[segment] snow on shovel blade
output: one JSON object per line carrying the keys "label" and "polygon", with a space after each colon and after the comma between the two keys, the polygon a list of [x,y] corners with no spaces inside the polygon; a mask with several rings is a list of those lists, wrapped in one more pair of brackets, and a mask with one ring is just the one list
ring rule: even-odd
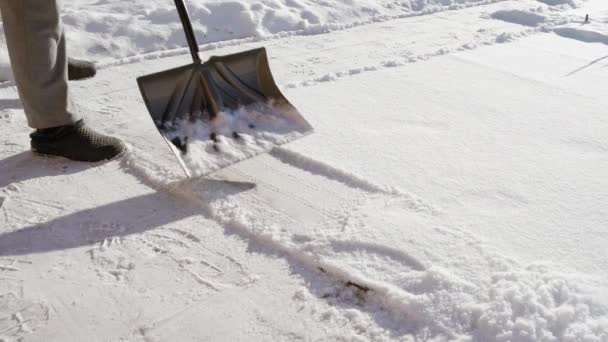
{"label": "snow on shovel blade", "polygon": [[198,176],[207,174],[243,160],[268,151],[274,147],[296,139],[311,132],[312,128],[301,115],[281,93],[273,79],[264,47],[257,49],[220,57],[212,57],[205,63],[195,63],[138,78],[139,87],[149,112],[156,126],[174,152],[188,176]]}

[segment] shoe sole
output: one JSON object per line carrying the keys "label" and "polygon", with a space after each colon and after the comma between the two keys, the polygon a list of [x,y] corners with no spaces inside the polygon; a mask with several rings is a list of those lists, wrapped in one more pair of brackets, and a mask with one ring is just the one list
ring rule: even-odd
{"label": "shoe sole", "polygon": [[31,149],[31,152],[35,155],[40,157],[49,158],[62,158],[71,162],[90,163],[88,164],[95,163],[103,163],[115,160],[120,158],[124,155],[125,155],[128,150],[128,149],[125,145],[125,148],[119,153],[113,157],[108,159],[105,159],[97,161],[89,161],[73,160],[61,155],[51,154],[44,153],[33,149]]}

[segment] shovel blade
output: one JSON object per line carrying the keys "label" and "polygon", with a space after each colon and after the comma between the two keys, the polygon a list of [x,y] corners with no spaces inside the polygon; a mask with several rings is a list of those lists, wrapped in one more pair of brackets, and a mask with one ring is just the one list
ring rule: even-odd
{"label": "shovel blade", "polygon": [[283,95],[274,81],[264,47],[226,56],[214,56],[204,63],[195,63],[137,78],[138,84],[148,110],[156,126],[171,148],[188,176],[205,175],[243,160],[268,151],[274,147],[292,141],[312,132],[312,128],[298,111]]}

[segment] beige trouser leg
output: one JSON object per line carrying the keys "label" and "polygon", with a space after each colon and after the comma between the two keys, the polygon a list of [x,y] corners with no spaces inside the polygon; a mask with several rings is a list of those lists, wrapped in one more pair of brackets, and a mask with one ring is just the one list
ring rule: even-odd
{"label": "beige trouser leg", "polygon": [[66,44],[58,5],[56,0],[0,0],[0,7],[13,73],[29,124],[33,128],[46,128],[64,125],[72,123],[79,119],[78,115],[74,112],[68,92]]}

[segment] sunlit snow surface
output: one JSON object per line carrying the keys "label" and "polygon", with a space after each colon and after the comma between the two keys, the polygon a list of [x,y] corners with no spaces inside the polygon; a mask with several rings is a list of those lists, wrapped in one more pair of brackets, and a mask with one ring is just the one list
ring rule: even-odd
{"label": "sunlit snow surface", "polygon": [[284,112],[272,103],[266,104],[256,104],[240,108],[234,111],[226,112],[221,112],[211,121],[199,115],[194,119],[182,119],[171,124],[161,126],[161,132],[174,148],[175,152],[186,172],[191,176],[198,176],[207,174],[235,163],[268,151],[275,147],[297,139],[311,131],[310,127],[295,110]]}
{"label": "sunlit snow surface", "polygon": [[[120,159],[93,165],[36,156],[29,151],[29,129],[13,83],[0,85],[0,341],[313,341],[608,342],[608,130],[606,111],[608,1],[569,1],[557,0],[476,1],[462,0],[357,0],[187,1],[198,38],[205,58],[266,46],[278,85],[315,128],[316,133],[204,177],[186,179],[149,117],[134,79],[190,61],[187,49],[158,51],[186,45],[171,1],[74,0],[65,4],[63,13],[71,57],[92,57],[102,63],[94,79],[69,84],[91,127],[124,140],[131,148]],[[277,131],[249,130],[248,121],[229,114],[214,122],[219,148],[234,154],[250,151],[249,143],[282,138],[260,136]],[[189,146],[208,159],[211,127]],[[312,23],[300,31],[286,31],[301,21]],[[253,31],[262,33],[251,39],[223,41],[228,37],[249,37]],[[242,142],[231,135],[242,124]]]}

